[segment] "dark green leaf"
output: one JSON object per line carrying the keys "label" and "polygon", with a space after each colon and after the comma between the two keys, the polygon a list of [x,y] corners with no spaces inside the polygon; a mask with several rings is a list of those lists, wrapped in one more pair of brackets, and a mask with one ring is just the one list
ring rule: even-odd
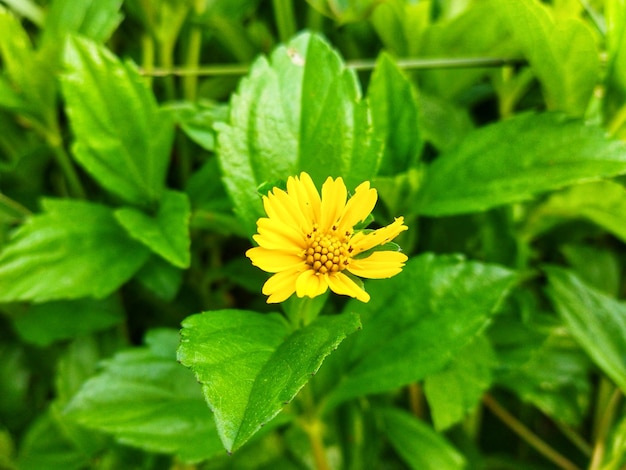
{"label": "dark green leaf", "polygon": [[215,415],[218,431],[225,448],[230,452],[239,448],[247,441],[264,425],[278,414],[285,404],[289,403],[321,365],[324,359],[342,342],[345,337],[359,328],[360,324],[358,317],[352,314],[319,318],[307,326],[292,333],[284,318],[276,314],[263,315],[255,312],[239,310],[222,310],[190,316],[183,322],[182,339],[178,354],[179,361],[193,370],[201,383],[208,403]]}
{"label": "dark green leaf", "polygon": [[[174,454],[186,461],[197,461],[211,457],[221,451],[221,445],[215,430],[214,422],[192,373],[178,364],[174,358],[174,347],[178,335],[176,331],[169,331],[168,334],[158,333],[160,340],[147,338],[146,342],[152,342],[150,348],[144,347],[118,353],[112,359],[105,362],[103,372],[86,382],[67,407],[65,412],[84,426],[112,434],[121,442],[150,451]],[[164,357],[160,342],[170,346],[169,357]]]}
{"label": "dark green leaf", "polygon": [[385,147],[380,166],[379,175],[388,176],[406,171],[416,165],[421,152],[422,144],[418,120],[418,113],[416,93],[410,81],[397,66],[390,56],[384,53],[379,56],[370,82],[367,96],[369,100],[375,132],[385,143]]}
{"label": "dark green leaf", "polygon": [[380,411],[384,422],[387,437],[395,449],[409,466],[412,470],[448,470],[465,469],[465,458],[452,445],[425,423],[407,412],[399,409],[387,408]]}
{"label": "dark green leaf", "polygon": [[254,232],[256,220],[263,215],[261,200],[255,191],[264,182],[285,179],[306,170],[319,186],[329,176],[343,176],[349,189],[375,176],[381,155],[381,143],[374,139],[367,104],[361,98],[358,82],[353,71],[346,69],[339,55],[320,37],[306,33],[299,36],[286,46],[279,47],[272,54],[270,60],[263,58],[257,60],[231,100],[229,125],[215,125],[218,132],[218,151],[226,188],[234,202],[235,208],[250,234]]}
{"label": "dark green leaf", "polygon": [[99,204],[70,200],[59,200],[45,199],[42,203],[44,212],[30,217],[24,225],[18,228],[0,255],[0,302],[9,302],[21,300],[31,300],[37,302],[60,299],[72,299],[91,296],[98,298],[106,297],[131,278],[146,260],[149,252],[140,244],[129,238],[116,221],[111,210]]}
{"label": "dark green leaf", "polygon": [[570,271],[555,267],[545,268],[549,281],[548,293],[557,311],[568,327],[572,335],[600,368],[620,387],[622,391],[626,391],[626,305],[586,285]]}
{"label": "dark green leaf", "polygon": [[425,177],[418,204],[418,211],[424,215],[438,216],[482,211],[497,206],[528,199],[536,194],[574,184],[626,173],[626,144],[608,139],[602,129],[553,113],[533,114],[529,113],[479,129],[468,135],[458,146],[437,158],[430,167]]}
{"label": "dark green leaf", "polygon": [[440,431],[460,422],[471,411],[478,405],[484,392],[491,385],[492,375],[491,370],[495,364],[494,356],[489,343],[483,336],[478,336],[475,340],[468,344],[458,353],[456,358],[442,371],[426,378],[424,384],[424,391],[428,401],[435,429]]}
{"label": "dark green leaf", "polygon": [[158,201],[162,196],[173,136],[173,124],[170,115],[159,109],[154,97],[132,63],[123,64],[108,50],[90,41],[72,36],[66,43],[64,57],[65,72],[62,76],[62,86],[72,129],[76,140],[73,147],[74,156],[83,167],[106,189],[133,204],[143,205]]}
{"label": "dark green leaf", "polygon": [[136,274],[135,279],[142,285],[158,297],[166,301],[172,301],[175,297],[180,289],[183,278],[183,271],[169,263],[159,256],[153,255],[148,260]]}
{"label": "dark green leaf", "polygon": [[391,279],[369,283],[367,289],[371,296],[370,303],[364,304],[353,301],[346,306],[346,310],[361,313],[363,321],[363,331],[353,339],[340,381],[328,400],[333,404],[354,397],[391,390],[440,372],[469,343],[485,328],[497,306],[512,285],[515,275],[502,267],[467,261],[457,256],[437,256],[426,254],[410,260],[400,274]]}
{"label": "dark green leaf", "polygon": [[42,347],[48,346],[58,340],[71,338],[107,328],[122,322],[124,318],[122,308],[117,298],[110,297],[102,300],[97,300],[88,298],[71,301],[57,301],[31,305],[28,310],[14,319],[14,327],[24,340]]}
{"label": "dark green leaf", "polygon": [[154,217],[134,208],[122,208],[115,211],[115,216],[118,221],[127,231],[129,235],[175,266],[181,268],[188,268],[190,261],[190,239],[189,232],[190,204],[186,194],[170,190],[166,190],[162,195],[157,212]]}

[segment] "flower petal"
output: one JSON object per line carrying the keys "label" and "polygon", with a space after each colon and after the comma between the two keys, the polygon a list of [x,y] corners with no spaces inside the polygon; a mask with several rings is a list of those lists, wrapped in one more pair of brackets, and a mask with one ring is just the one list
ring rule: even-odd
{"label": "flower petal", "polygon": [[279,250],[291,252],[299,252],[307,247],[306,242],[305,234],[294,228],[284,223],[279,220],[266,218],[262,218],[257,221],[257,230],[258,234],[254,235],[253,239],[262,247],[273,250]]}
{"label": "flower petal", "polygon": [[343,273],[339,272],[328,276],[328,284],[331,290],[337,294],[346,295],[357,299],[363,302],[368,302],[370,298],[369,294]]}
{"label": "flower petal", "polygon": [[319,222],[320,218],[321,204],[321,198],[310,176],[306,173],[302,172],[299,177],[289,177],[287,181],[287,191],[291,197],[294,197],[300,209],[306,220],[311,221],[311,225]]}
{"label": "flower petal", "polygon": [[347,190],[342,178],[339,177],[334,180],[329,176],[322,187],[321,215],[320,224],[320,230],[324,233],[328,232],[332,225],[336,224],[343,213],[346,205]]}
{"label": "flower petal", "polygon": [[361,184],[356,188],[355,193],[348,201],[346,205],[338,225],[338,229],[339,233],[343,233],[347,231],[351,232],[353,227],[359,222],[364,221],[373,210],[377,200],[377,191],[370,188],[370,183],[366,181]]}
{"label": "flower petal", "polygon": [[386,243],[392,240],[400,233],[408,229],[408,228],[404,223],[403,217],[399,217],[391,224],[369,233],[358,232],[350,239],[350,244],[353,249],[353,256],[379,245]]}
{"label": "flower petal", "polygon": [[302,232],[309,233],[312,229],[312,221],[307,219],[299,207],[297,198],[278,188],[276,188],[266,196],[263,197],[263,202],[266,213],[271,220],[278,220]]}
{"label": "flower petal", "polygon": [[360,259],[352,259],[347,267],[348,271],[355,275],[363,278],[378,279],[388,278],[400,273],[404,264],[408,258],[405,254],[395,251],[376,251],[366,258]]}
{"label": "flower petal", "polygon": [[246,251],[246,256],[251,260],[253,265],[258,267],[266,272],[275,273],[286,270],[292,269],[301,264],[306,265],[302,257],[292,252],[288,252],[277,250],[271,250],[261,247],[255,247]]}
{"label": "flower petal", "polygon": [[312,269],[308,269],[299,275],[296,281],[296,293],[298,297],[302,297],[307,296],[312,298],[322,294],[326,291],[328,287],[327,276],[316,274]]}
{"label": "flower petal", "polygon": [[290,297],[295,291],[296,280],[302,268],[295,268],[293,269],[279,272],[270,277],[263,286],[262,290],[263,294],[268,295],[267,303],[278,303],[283,301]]}

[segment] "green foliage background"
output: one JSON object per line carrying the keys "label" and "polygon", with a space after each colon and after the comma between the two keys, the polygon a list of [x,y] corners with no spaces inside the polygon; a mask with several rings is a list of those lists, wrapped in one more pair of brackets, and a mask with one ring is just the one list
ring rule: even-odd
{"label": "green foliage background", "polygon": [[[626,385],[626,286],[623,267],[626,254],[626,0],[307,0],[0,0],[0,468],[15,469],[229,469],[439,469],[618,469],[626,466],[626,422],[623,397]],[[350,190],[368,179],[379,193],[374,222],[383,226],[402,214],[409,228],[396,240],[410,259],[397,277],[365,283],[372,300],[368,304],[332,295],[268,306],[260,288],[267,277],[244,257],[263,210],[259,194],[303,170],[319,185],[329,176],[342,177]]]}

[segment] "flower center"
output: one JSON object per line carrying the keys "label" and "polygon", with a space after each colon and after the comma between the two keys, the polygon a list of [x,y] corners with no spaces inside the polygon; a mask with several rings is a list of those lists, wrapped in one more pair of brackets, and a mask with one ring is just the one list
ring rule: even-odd
{"label": "flower center", "polygon": [[345,269],[349,263],[352,249],[347,242],[350,236],[349,231],[340,239],[337,235],[335,226],[330,233],[320,235],[316,225],[313,230],[310,234],[307,234],[308,246],[304,253],[306,263],[318,274],[334,273]]}

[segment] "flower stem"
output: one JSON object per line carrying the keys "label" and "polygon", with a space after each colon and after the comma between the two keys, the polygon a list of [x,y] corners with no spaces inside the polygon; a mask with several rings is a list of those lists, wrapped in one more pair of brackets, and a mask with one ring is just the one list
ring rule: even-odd
{"label": "flower stem", "polygon": [[616,387],[613,392],[604,409],[597,431],[591,462],[588,470],[598,470],[601,468],[606,448],[606,440],[608,436],[610,428],[622,395],[620,389]]}
{"label": "flower stem", "polygon": [[72,195],[81,199],[86,198],[86,194],[81,182],[69,156],[62,145],[61,138],[55,134],[48,137],[48,141],[56,160],[60,167],[67,181],[68,186]]}
{"label": "flower stem", "polygon": [[522,423],[518,420],[495,400],[489,395],[484,395],[482,400],[484,405],[514,432],[541,454],[560,468],[566,470],[580,470],[578,467],[547,444]]}
{"label": "flower stem", "polygon": [[300,421],[300,426],[307,435],[315,464],[316,470],[330,470],[325,447],[323,441],[323,424],[318,415],[311,388],[309,383],[300,393],[300,398],[305,410],[302,418]]}
{"label": "flower stem", "polygon": [[295,35],[297,27],[296,26],[292,0],[273,0],[273,9],[280,40],[282,42],[287,42],[291,37]]}

